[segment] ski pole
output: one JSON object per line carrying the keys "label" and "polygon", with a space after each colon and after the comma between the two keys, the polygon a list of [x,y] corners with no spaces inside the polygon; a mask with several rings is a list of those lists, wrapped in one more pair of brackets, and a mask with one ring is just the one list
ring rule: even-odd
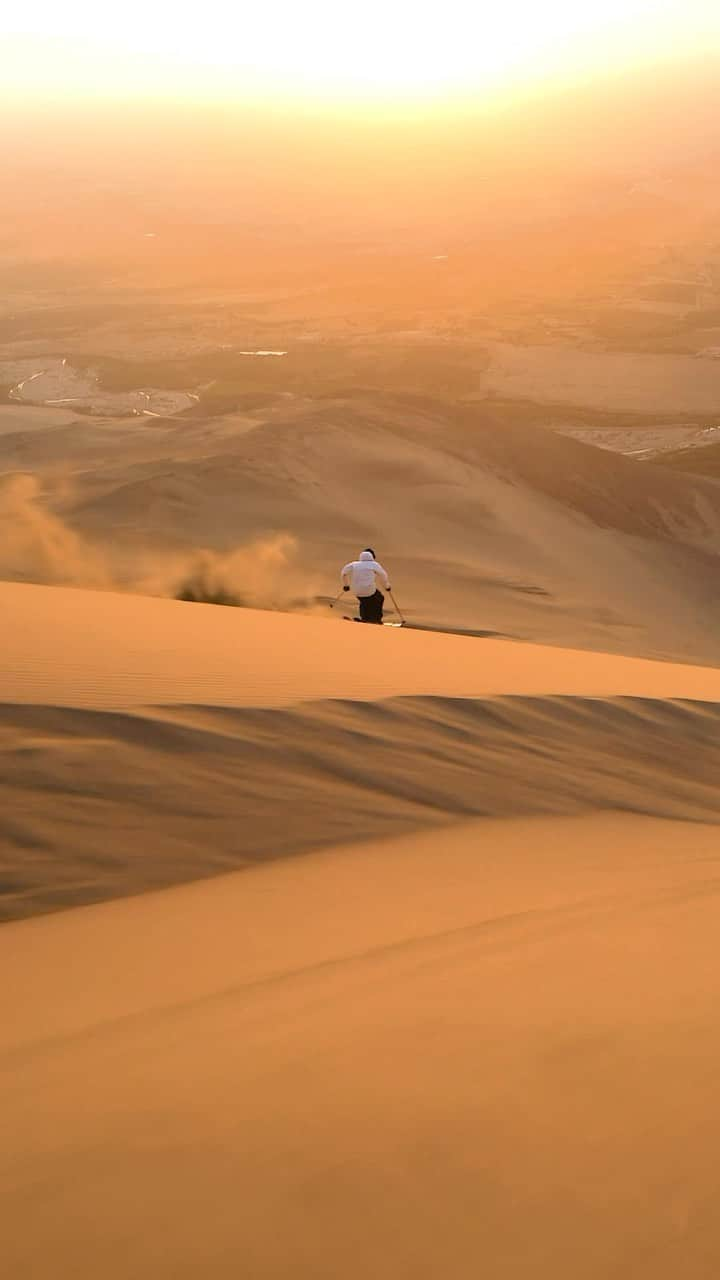
{"label": "ski pole", "polygon": [[330,603],[329,607],[332,609],[341,597],[343,593],[343,589],[342,587],[338,594]]}
{"label": "ski pole", "polygon": [[396,601],[392,591],[388,592],[393,603],[395,609],[402,623],[405,624],[405,618]]}

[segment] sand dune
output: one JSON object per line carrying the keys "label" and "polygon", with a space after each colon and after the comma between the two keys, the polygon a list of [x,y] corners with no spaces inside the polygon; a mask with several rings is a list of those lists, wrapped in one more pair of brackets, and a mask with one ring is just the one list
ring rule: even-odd
{"label": "sand dune", "polygon": [[0,1073],[5,1116],[0,1168],[4,1212],[3,1253],[8,1275],[48,1280],[61,1266],[79,1276],[191,1277],[199,1274],[271,1278],[498,1276],[709,1278],[720,1261],[720,1241],[713,1205],[718,1052],[716,948],[720,851],[716,828],[612,816],[490,822],[286,862],[195,886],[5,927],[0,936],[0,960],[16,975],[0,995]]}
{"label": "sand dune", "polygon": [[[492,410],[492,404],[452,408],[422,397],[359,395],[328,400],[277,400],[236,421],[191,419],[110,444],[107,435],[79,446],[77,471],[50,505],[75,532],[106,553],[108,580],[134,589],[171,595],[179,574],[146,572],[150,549],[156,560],[205,547],[219,554],[281,535],[290,535],[297,546],[283,581],[275,575],[248,603],[284,607],[297,597],[333,593],[337,566],[370,540],[389,562],[405,611],[415,621],[443,627],[479,628],[559,644],[715,663],[719,658],[720,612],[715,586],[720,538],[720,493],[714,483],[601,451]],[[44,559],[27,548],[25,578],[97,586],[78,561],[51,579]],[[244,573],[228,570],[228,587],[243,596]],[[18,576],[17,560],[4,555],[6,577]]]}
{"label": "sand dune", "polygon": [[4,1266],[13,1280],[52,1280],[59,1270],[110,1280],[251,1275],[259,1280],[468,1276],[703,1280],[718,1270],[720,1241],[714,1208],[718,1042],[715,966],[720,858],[718,669],[489,639],[345,626],[324,609],[316,618],[8,582],[0,590],[4,622],[0,736],[2,754],[2,909],[5,916],[36,915],[0,928],[0,1068],[4,1131],[0,1161]]}
{"label": "sand dune", "polygon": [[[281,518],[296,533],[327,534],[328,524],[344,536],[372,527],[397,529],[411,514],[422,515],[427,536],[458,552],[464,540],[473,549],[478,532],[492,533],[487,516],[509,519],[507,488],[522,486],[529,497],[549,498],[599,527],[718,549],[720,533],[717,487],[698,477],[688,479],[592,447],[540,427],[493,414],[492,404],[445,406],[426,397],[357,397],[297,404],[264,411],[250,431],[244,422],[232,434],[220,429],[223,419],[194,433],[186,423],[171,437],[173,456],[161,471],[154,457],[92,476],[93,495],[83,502],[82,480],[72,512],[87,528],[118,528],[133,520],[135,529],[152,519],[155,534],[175,535],[179,521],[191,520],[194,535],[212,537],[221,528],[250,536],[264,531]],[[204,456],[198,456],[199,439],[204,442]]]}
{"label": "sand dune", "polygon": [[333,844],[454,823],[473,815],[569,814],[612,809],[713,822],[720,822],[720,712],[716,704],[656,700],[505,696],[491,699],[426,698],[309,703],[290,710],[175,706],[144,715],[16,705],[0,707],[0,743],[4,760],[0,920],[135,893]]}
{"label": "sand dune", "polygon": [[228,609],[120,594],[2,583],[4,665],[0,671],[0,700],[115,709],[172,703],[273,706],[324,698],[375,698],[420,694],[472,697],[505,693],[715,699],[720,691],[720,673],[716,669],[491,639],[484,640],[422,632],[345,626],[323,605],[314,618],[246,609]]}
{"label": "sand dune", "polygon": [[[593,448],[486,405],[449,407],[424,397],[360,394],[330,399],[270,398],[243,414],[162,422],[152,427],[91,421],[3,436],[0,467],[30,470],[36,478],[33,497],[18,501],[16,477],[0,477],[0,577],[87,586],[109,585],[161,596],[176,594],[200,549],[221,558],[216,573],[230,591],[257,607],[304,607],[314,595],[333,595],[338,567],[370,539],[390,566],[402,605],[411,621],[434,626],[489,630],[529,640],[698,662],[720,661],[720,602],[715,588],[720,540],[720,490],[710,481]],[[260,546],[291,538],[294,549],[281,573],[250,572]],[[64,525],[74,554],[54,551]]]}
{"label": "sand dune", "polygon": [[717,822],[719,671],[495,640],[343,626],[329,614],[315,618],[6,583],[1,592],[5,619],[4,662],[0,678],[0,742],[4,760],[0,913],[5,919],[145,890],[331,844],[456,822],[471,815],[561,814],[616,809]]}

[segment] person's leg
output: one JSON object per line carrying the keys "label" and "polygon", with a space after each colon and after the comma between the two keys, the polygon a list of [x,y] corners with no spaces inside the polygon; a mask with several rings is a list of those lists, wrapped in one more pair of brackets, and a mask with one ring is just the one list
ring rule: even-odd
{"label": "person's leg", "polygon": [[378,624],[382,623],[383,617],[384,595],[378,588],[370,599],[372,614],[371,621]]}
{"label": "person's leg", "polygon": [[372,596],[364,597],[358,597],[360,618],[363,622],[368,623],[378,624],[382,623],[384,599],[384,594],[377,589]]}

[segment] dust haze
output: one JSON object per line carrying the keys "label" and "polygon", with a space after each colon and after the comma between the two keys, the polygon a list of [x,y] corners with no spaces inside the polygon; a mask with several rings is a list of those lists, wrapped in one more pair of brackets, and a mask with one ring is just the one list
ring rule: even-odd
{"label": "dust haze", "polygon": [[91,548],[84,539],[48,510],[37,477],[31,474],[17,474],[0,478],[0,577],[8,579],[15,578],[97,588],[110,588],[113,584],[105,556]]}
{"label": "dust haze", "polygon": [[[35,475],[21,473],[0,478],[0,578],[105,590],[126,591],[253,608],[301,608],[309,613],[317,603],[311,594],[298,597],[291,584],[298,578],[298,546],[293,536],[280,534],[220,553],[207,548],[167,554],[150,550],[129,557],[107,545],[102,548],[93,545],[52,511]],[[59,481],[56,488],[67,499],[67,487]],[[305,585],[312,584],[312,576],[304,575]]]}

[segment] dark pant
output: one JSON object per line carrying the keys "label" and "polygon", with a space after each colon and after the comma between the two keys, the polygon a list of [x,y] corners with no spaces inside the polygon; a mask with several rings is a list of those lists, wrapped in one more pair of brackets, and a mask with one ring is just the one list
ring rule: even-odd
{"label": "dark pant", "polygon": [[366,597],[359,597],[359,611],[360,617],[363,622],[377,624],[382,623],[383,614],[384,596],[381,591],[377,590],[372,596]]}

